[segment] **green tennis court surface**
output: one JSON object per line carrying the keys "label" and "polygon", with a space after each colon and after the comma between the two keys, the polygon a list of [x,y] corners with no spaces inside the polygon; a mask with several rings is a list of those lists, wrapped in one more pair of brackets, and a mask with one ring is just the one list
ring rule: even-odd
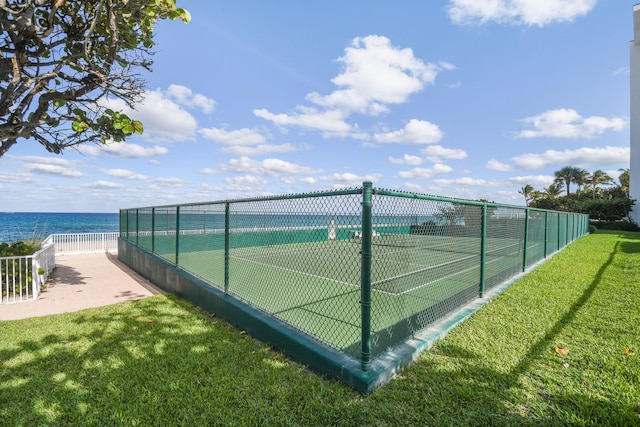
{"label": "green tennis court surface", "polygon": [[[229,250],[228,293],[233,295],[305,332],[326,344],[357,356],[361,337],[360,316],[361,245],[359,239],[340,241],[330,241],[238,248]],[[447,310],[448,301],[456,298],[471,299],[478,296],[480,279],[480,239],[425,236],[394,235],[374,237],[372,252],[372,340],[376,354],[385,349],[388,335],[401,324],[403,328],[413,328],[410,324],[416,316],[424,316],[425,310],[445,305],[439,310]],[[224,250],[180,253],[179,265],[219,288],[224,290]],[[491,275],[522,266],[521,242],[507,239],[487,239],[487,269]]]}

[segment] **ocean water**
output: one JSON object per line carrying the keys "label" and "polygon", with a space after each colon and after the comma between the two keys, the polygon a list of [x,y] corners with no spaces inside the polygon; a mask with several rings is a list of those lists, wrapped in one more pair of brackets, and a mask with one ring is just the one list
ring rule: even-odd
{"label": "ocean water", "polygon": [[0,212],[0,242],[10,242],[35,238],[41,240],[52,234],[104,232],[112,232],[119,231],[119,213],[31,213],[25,212],[5,213]]}

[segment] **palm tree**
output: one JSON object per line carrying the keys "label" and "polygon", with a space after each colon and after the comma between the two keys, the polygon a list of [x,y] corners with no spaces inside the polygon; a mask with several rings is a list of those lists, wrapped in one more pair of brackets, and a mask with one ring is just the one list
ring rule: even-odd
{"label": "palm tree", "polygon": [[566,185],[567,196],[571,195],[570,194],[570,184],[574,183],[580,186],[584,184],[584,178],[586,175],[586,171],[581,168],[569,166],[564,166],[561,170],[554,172],[555,178],[555,183],[561,185]]}
{"label": "palm tree", "polygon": [[578,176],[576,178],[575,182],[578,187],[578,190],[576,190],[577,195],[578,194],[582,192],[581,189],[586,189],[586,185],[588,184],[590,176],[589,172],[583,169],[578,168],[579,172]]}
{"label": "palm tree", "polygon": [[529,202],[531,201],[532,197],[532,193],[534,192],[534,188],[529,184],[527,184],[521,188],[518,192],[520,194],[524,196],[525,200],[525,206],[529,206]]}
{"label": "palm tree", "polygon": [[629,197],[630,175],[630,170],[631,169],[628,168],[624,169],[619,169],[622,173],[620,174],[618,179],[620,183],[621,188],[627,196],[628,197]]}
{"label": "palm tree", "polygon": [[593,199],[595,199],[596,194],[597,190],[597,186],[600,185],[610,184],[613,180],[608,174],[601,170],[595,170],[588,178],[588,182],[592,185]]}
{"label": "palm tree", "polygon": [[548,187],[543,189],[544,194],[549,198],[551,199],[555,199],[557,197],[561,195],[562,189],[561,185],[555,183],[551,183]]}

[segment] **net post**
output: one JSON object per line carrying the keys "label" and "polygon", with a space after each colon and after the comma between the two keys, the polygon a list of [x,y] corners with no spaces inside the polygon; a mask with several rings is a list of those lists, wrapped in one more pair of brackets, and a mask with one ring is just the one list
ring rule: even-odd
{"label": "net post", "polygon": [[480,265],[480,293],[479,297],[482,298],[484,297],[486,282],[486,251],[487,229],[487,205],[483,203],[482,207],[481,230],[481,242]]}
{"label": "net post", "polygon": [[176,238],[175,245],[175,266],[179,265],[179,246],[180,224],[180,205],[176,206],[176,233],[175,240]]}
{"label": "net post", "polygon": [[229,279],[229,249],[230,241],[229,237],[230,223],[230,206],[229,202],[225,202],[225,218],[224,245],[224,293],[228,295]]}
{"label": "net post", "polygon": [[527,257],[529,234],[529,215],[530,213],[529,208],[525,208],[525,214],[524,231],[523,254],[523,262],[522,269],[523,273],[526,269],[527,265]]}
{"label": "net post", "polygon": [[361,309],[361,369],[365,372],[369,370],[371,363],[371,273],[372,250],[371,248],[372,226],[372,182],[363,182],[362,223],[361,252],[361,295],[360,299]]}

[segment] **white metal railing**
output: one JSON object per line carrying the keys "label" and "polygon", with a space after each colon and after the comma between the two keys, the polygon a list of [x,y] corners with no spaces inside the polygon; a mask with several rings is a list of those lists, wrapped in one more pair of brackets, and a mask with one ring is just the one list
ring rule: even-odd
{"label": "white metal railing", "polygon": [[117,245],[119,232],[103,232],[99,233],[84,233],[54,234],[50,235],[45,241],[50,240],[55,247],[55,251],[56,255],[88,253],[111,252],[117,251]]}
{"label": "white metal railing", "polygon": [[43,285],[46,281],[55,266],[55,247],[51,244],[45,244],[44,241],[42,249],[31,255],[25,256],[0,257],[0,285],[1,293],[0,304],[14,303],[37,299]]}

